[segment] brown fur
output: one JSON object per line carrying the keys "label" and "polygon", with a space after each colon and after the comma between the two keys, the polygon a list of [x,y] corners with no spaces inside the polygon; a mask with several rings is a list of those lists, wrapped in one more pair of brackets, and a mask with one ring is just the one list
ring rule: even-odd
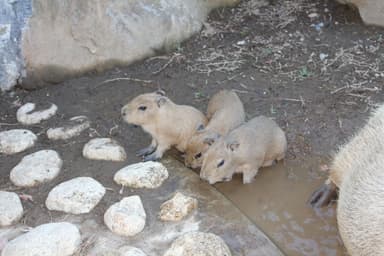
{"label": "brown fur", "polygon": [[138,155],[145,156],[144,160],[155,160],[161,158],[164,152],[174,145],[179,151],[184,152],[188,141],[195,132],[197,127],[201,125],[206,125],[207,121],[206,117],[200,111],[193,107],[184,105],[179,105],[174,103],[161,92],[141,94],[132,100],[122,108],[122,113],[124,120],[128,123],[140,126],[152,136],[152,142],[150,146],[140,151]]}
{"label": "brown fur", "polygon": [[287,146],[286,138],[284,133],[273,120],[263,116],[260,116],[255,118],[235,129],[226,136],[219,139],[210,147],[206,153],[201,170],[200,177],[207,180],[211,184],[222,181],[231,180],[234,173],[243,173],[243,183],[251,183],[259,168],[272,165],[275,160],[280,160],[284,158]]}
{"label": "brown fur", "polygon": [[[223,136],[243,123],[245,119],[244,107],[241,101],[235,92],[227,90],[221,90],[212,97],[208,104],[207,112],[207,116],[210,120],[207,126],[199,129],[191,138],[186,149],[185,164],[190,167],[195,168],[201,167],[204,155],[209,146],[218,135]],[[209,141],[205,140],[209,137]]]}
{"label": "brown fur", "polygon": [[334,159],[332,165],[334,168],[330,174],[330,178],[339,188],[339,198],[337,208],[337,219],[340,235],[349,254],[353,256],[362,255],[373,256],[380,255],[384,255],[384,162],[384,104],[373,113],[365,126],[357,132],[355,136],[351,138],[349,142],[341,147]]}

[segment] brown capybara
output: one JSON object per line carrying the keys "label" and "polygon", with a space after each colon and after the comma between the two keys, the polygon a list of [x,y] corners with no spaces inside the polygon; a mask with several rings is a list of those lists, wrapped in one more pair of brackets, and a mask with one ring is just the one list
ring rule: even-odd
{"label": "brown capybara", "polygon": [[195,134],[193,135],[188,143],[185,153],[185,165],[189,167],[196,168],[201,167],[204,155],[209,146],[214,142],[215,138],[226,135],[232,130],[245,122],[245,113],[243,104],[235,92],[228,90],[221,90],[212,97],[208,103],[207,114],[209,121],[206,127],[200,126]]}
{"label": "brown capybara", "polygon": [[220,138],[211,145],[207,151],[203,161],[200,177],[206,180],[211,184],[218,182],[231,180],[234,173],[243,173],[243,183],[250,183],[257,173],[259,168],[269,166],[273,164],[275,160],[280,160],[284,158],[287,147],[287,143],[285,134],[279,126],[272,120],[264,116],[259,116],[249,121],[235,129],[226,136]]}
{"label": "brown capybara", "polygon": [[153,137],[151,145],[137,152],[137,156],[142,156],[144,161],[157,160],[161,158],[164,152],[174,145],[179,151],[184,152],[188,142],[191,137],[196,131],[198,126],[206,125],[207,120],[203,113],[191,106],[174,104],[161,90],[156,92],[143,94],[136,97],[123,107],[121,112],[124,120],[128,123],[139,126]]}
{"label": "brown capybara", "polygon": [[351,256],[369,256],[384,255],[384,104],[371,116],[368,122],[348,143],[341,147],[339,151],[335,156],[331,165],[329,178],[323,186],[312,195],[311,202],[313,206],[322,206],[329,203],[329,194],[333,194],[338,186],[339,190],[339,198],[337,202],[337,221],[340,235],[348,252]]}

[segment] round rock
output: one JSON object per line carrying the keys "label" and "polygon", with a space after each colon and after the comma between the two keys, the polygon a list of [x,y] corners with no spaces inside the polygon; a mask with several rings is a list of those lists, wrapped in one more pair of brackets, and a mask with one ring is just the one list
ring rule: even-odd
{"label": "round rock", "polygon": [[172,243],[171,247],[167,250],[163,256],[230,256],[231,253],[228,247],[222,239],[218,236],[212,233],[196,232],[191,232],[183,235],[178,238]]}
{"label": "round rock", "polygon": [[26,125],[37,124],[44,120],[46,120],[50,118],[54,115],[56,114],[58,107],[54,104],[50,104],[52,105],[48,108],[44,110],[38,111],[33,112],[36,106],[34,103],[26,103],[18,109],[16,115],[18,122],[19,122]]}
{"label": "round rock", "polygon": [[68,256],[73,255],[80,245],[81,241],[80,233],[77,227],[70,223],[62,222],[60,223],[54,223],[44,224],[36,227],[27,233],[22,235],[7,243],[4,248],[1,255],[5,256]]}
{"label": "round rock", "polygon": [[141,250],[135,247],[129,246],[122,246],[124,247],[120,247],[118,251],[119,252],[119,256],[146,256],[146,254]]}
{"label": "round rock", "polygon": [[159,216],[161,220],[166,221],[179,221],[189,214],[190,213],[196,208],[197,208],[198,202],[196,199],[185,195],[179,192],[177,192],[172,199],[169,200],[163,203],[160,207],[160,212]]}
{"label": "round rock", "polygon": [[16,222],[22,217],[23,213],[23,208],[19,197],[16,193],[12,192],[0,191],[0,226],[7,226],[12,224]]}
{"label": "round rock", "polygon": [[37,136],[32,132],[28,130],[22,129],[14,129],[6,131],[0,132],[0,153],[8,154],[12,154],[21,152],[33,146],[34,145],[36,140],[37,140]]}
{"label": "round rock", "polygon": [[63,163],[60,157],[56,151],[52,150],[42,150],[26,156],[22,159],[20,163],[13,168],[10,173],[10,179],[15,186],[27,187],[31,187],[51,180],[55,178],[59,173]]}
{"label": "round rock", "polygon": [[123,147],[120,146],[116,141],[109,138],[95,138],[86,143],[83,149],[83,156],[86,158],[94,160],[120,161],[124,161],[126,158],[126,153]]}
{"label": "round rock", "polygon": [[136,188],[156,188],[160,186],[168,177],[168,172],[166,168],[162,164],[158,162],[149,161],[130,165],[123,168],[118,171],[114,176],[114,181],[119,184],[125,186]]}
{"label": "round rock", "polygon": [[81,132],[89,128],[90,127],[90,123],[87,117],[85,116],[75,116],[70,119],[65,123],[61,127],[51,128],[47,130],[47,137],[52,140],[66,140],[79,135],[81,134]]}
{"label": "round rock", "polygon": [[125,197],[119,202],[114,204],[105,212],[104,217],[104,221],[107,227],[113,232],[119,235],[126,236],[133,236],[137,234],[142,231],[145,225],[146,221],[146,214],[139,196],[135,195],[136,196]]}
{"label": "round rock", "polygon": [[104,195],[106,190],[100,183],[92,178],[88,177],[78,177],[60,184],[55,187],[50,191],[46,200],[46,207],[51,210],[61,211],[74,214],[80,214],[89,212],[97,205]]}

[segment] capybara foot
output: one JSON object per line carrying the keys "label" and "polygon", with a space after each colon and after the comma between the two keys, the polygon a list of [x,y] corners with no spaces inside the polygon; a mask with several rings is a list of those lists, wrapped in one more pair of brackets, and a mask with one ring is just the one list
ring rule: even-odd
{"label": "capybara foot", "polygon": [[140,157],[146,156],[152,154],[156,149],[156,147],[150,146],[147,147],[142,149],[136,152],[136,155]]}
{"label": "capybara foot", "polygon": [[331,182],[332,183],[326,184],[327,183],[324,184],[316,190],[315,190],[309,199],[308,203],[310,204],[312,208],[320,208],[329,205],[333,200],[337,198],[337,189],[336,185]]}
{"label": "capybara foot", "polygon": [[149,161],[156,161],[160,159],[162,157],[160,157],[155,153],[157,152],[154,152],[148,155],[145,155],[143,158],[143,160],[144,162]]}
{"label": "capybara foot", "polygon": [[268,167],[273,165],[278,162],[275,160],[267,160],[269,161],[265,161],[262,165],[262,167]]}

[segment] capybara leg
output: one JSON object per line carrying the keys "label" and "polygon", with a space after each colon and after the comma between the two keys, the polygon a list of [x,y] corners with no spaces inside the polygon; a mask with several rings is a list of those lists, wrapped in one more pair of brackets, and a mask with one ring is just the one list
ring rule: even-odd
{"label": "capybara leg", "polygon": [[150,145],[151,146],[149,146],[138,151],[136,153],[137,156],[142,157],[153,153],[156,149],[156,147],[154,147]]}
{"label": "capybara leg", "polygon": [[326,206],[330,204],[333,200],[337,198],[337,188],[335,184],[329,180],[327,180],[323,185],[313,192],[311,196],[308,201],[309,204],[314,208],[318,208]]}
{"label": "capybara leg", "polygon": [[258,169],[249,169],[247,170],[243,170],[243,184],[247,184],[252,182],[258,171]]}
{"label": "capybara leg", "polygon": [[156,149],[157,144],[155,140],[153,138],[152,141],[150,145],[149,146],[142,149],[136,152],[136,155],[140,157],[142,157],[153,153]]}
{"label": "capybara leg", "polygon": [[275,163],[275,160],[269,160],[265,161],[262,165],[262,167],[266,167],[271,166]]}
{"label": "capybara leg", "polygon": [[276,160],[279,161],[285,158],[285,152],[281,153],[281,154],[277,156]]}
{"label": "capybara leg", "polygon": [[156,161],[160,159],[162,157],[157,155],[159,154],[156,154],[156,151],[152,153],[148,155],[146,155],[144,156],[143,159],[144,162],[149,161]]}
{"label": "capybara leg", "polygon": [[163,145],[159,144],[154,152],[148,155],[146,155],[143,159],[143,161],[156,161],[160,159],[163,155],[163,154],[166,150],[170,148],[171,147],[167,145]]}

